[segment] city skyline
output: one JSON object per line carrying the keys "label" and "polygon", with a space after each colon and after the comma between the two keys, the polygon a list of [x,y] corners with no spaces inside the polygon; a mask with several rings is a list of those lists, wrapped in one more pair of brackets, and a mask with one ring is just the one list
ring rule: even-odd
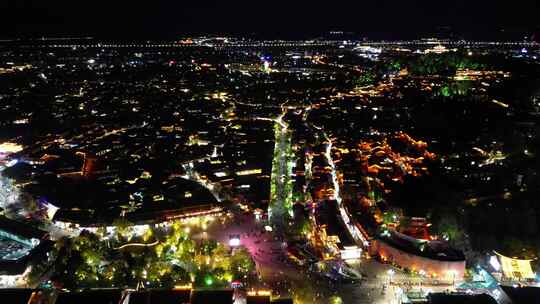
{"label": "city skyline", "polygon": [[312,38],[329,31],[339,31],[352,32],[357,38],[388,39],[408,39],[441,34],[470,39],[481,37],[491,38],[508,37],[525,39],[536,33],[540,24],[536,15],[539,9],[537,1],[528,0],[517,3],[510,2],[470,1],[461,0],[444,3],[433,1],[380,1],[365,3],[337,3],[289,2],[281,1],[255,4],[246,2],[226,3],[218,1],[179,2],[169,1],[156,1],[153,5],[103,1],[59,1],[48,3],[32,0],[22,2],[10,0],[0,3],[0,10],[6,14],[0,22],[0,37],[7,38],[53,36],[92,36],[100,38],[135,38],[139,39],[164,38],[171,39],[184,35],[217,34],[254,35],[269,38]]}

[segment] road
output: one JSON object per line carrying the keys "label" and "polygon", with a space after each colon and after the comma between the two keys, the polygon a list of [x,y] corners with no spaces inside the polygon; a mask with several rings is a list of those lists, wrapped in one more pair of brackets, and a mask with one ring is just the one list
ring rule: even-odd
{"label": "road", "polygon": [[428,282],[423,278],[407,274],[387,264],[382,264],[375,260],[371,259],[363,259],[360,263],[351,266],[363,274],[364,278],[363,283],[343,286],[338,289],[344,303],[368,303],[393,304],[400,303],[398,300],[399,296],[402,291],[424,291],[443,292],[453,290],[453,286],[445,285],[434,286],[425,283]]}
{"label": "road", "polygon": [[282,114],[275,120],[275,143],[272,172],[271,177],[271,199],[269,209],[269,217],[273,224],[278,230],[283,229],[287,223],[287,219],[292,215],[292,188],[289,184],[291,181],[292,167],[290,164],[289,153],[291,149],[291,140],[287,124],[283,123],[283,118],[287,111],[284,107]]}
{"label": "road", "polygon": [[[284,247],[282,242],[274,239],[273,233],[264,231],[262,223],[256,221],[253,215],[249,214],[235,215],[235,220],[225,225],[218,224],[209,226],[207,230],[207,237],[218,241],[224,244],[228,244],[230,235],[241,235],[241,246],[246,247],[253,257],[261,279],[260,286],[270,288],[277,291],[281,296],[294,296],[299,303],[308,303],[319,304],[328,303],[331,296],[339,296],[346,303],[378,303],[382,304],[397,303],[398,284],[389,285],[390,277],[388,270],[392,269],[396,272],[392,277],[392,282],[403,284],[410,281],[421,281],[391,267],[371,259],[364,259],[351,267],[365,275],[365,280],[359,283],[345,284],[335,284],[301,267],[294,264],[287,259]],[[416,290],[424,290],[445,291],[449,286],[434,287],[422,285],[411,289]],[[383,285],[387,286],[383,292]]]}
{"label": "road", "polygon": [[208,226],[207,233],[208,238],[215,239],[224,244],[228,244],[230,235],[241,235],[241,246],[246,247],[252,256],[256,264],[257,270],[260,275],[260,286],[264,288],[270,288],[283,297],[294,297],[297,303],[302,303],[323,304],[333,293],[327,280],[323,279],[312,273],[303,267],[297,266],[287,259],[286,252],[283,242],[276,240],[273,233],[264,231],[262,223],[257,222],[252,214],[245,214],[241,215],[236,215],[233,221],[225,225],[218,224]]}

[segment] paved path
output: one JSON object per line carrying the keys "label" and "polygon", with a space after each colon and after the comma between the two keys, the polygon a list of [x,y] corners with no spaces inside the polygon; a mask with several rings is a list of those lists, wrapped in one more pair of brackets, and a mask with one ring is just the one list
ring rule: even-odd
{"label": "paved path", "polygon": [[323,279],[301,267],[294,264],[286,258],[286,251],[282,242],[274,239],[273,233],[265,232],[262,224],[256,222],[253,215],[237,215],[232,223],[224,226],[220,225],[213,225],[209,226],[207,232],[208,238],[215,239],[224,244],[228,244],[230,235],[241,235],[241,245],[246,247],[256,262],[257,269],[261,279],[261,286],[276,290],[280,296],[291,297],[293,293],[297,293],[297,297],[303,300],[302,303],[322,304],[327,302],[326,300],[331,292],[328,288],[327,280]]}

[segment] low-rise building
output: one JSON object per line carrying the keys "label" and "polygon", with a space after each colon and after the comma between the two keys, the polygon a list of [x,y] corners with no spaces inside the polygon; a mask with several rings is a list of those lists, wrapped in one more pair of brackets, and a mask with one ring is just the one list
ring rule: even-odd
{"label": "low-rise building", "polygon": [[465,272],[465,256],[461,251],[450,247],[447,242],[437,241],[429,241],[417,239],[410,237],[395,231],[387,230],[372,240],[371,253],[379,256],[382,261],[391,263],[408,270],[442,281],[449,283],[453,283],[463,280]]}

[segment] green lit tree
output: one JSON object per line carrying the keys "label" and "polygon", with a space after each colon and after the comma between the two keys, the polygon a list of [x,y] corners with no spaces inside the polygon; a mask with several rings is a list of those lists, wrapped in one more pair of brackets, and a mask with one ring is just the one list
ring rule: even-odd
{"label": "green lit tree", "polygon": [[354,79],[354,85],[357,86],[364,87],[362,86],[367,86],[375,84],[376,78],[376,76],[374,72],[370,71],[365,71],[359,76]]}

